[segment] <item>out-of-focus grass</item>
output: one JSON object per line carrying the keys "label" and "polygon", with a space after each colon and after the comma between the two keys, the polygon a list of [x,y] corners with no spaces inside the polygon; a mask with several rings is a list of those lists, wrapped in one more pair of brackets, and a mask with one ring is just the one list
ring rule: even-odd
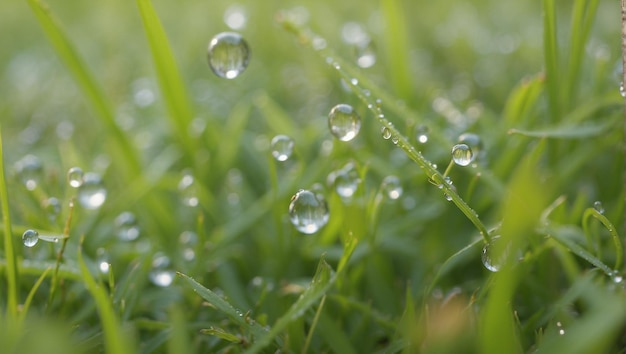
{"label": "out-of-focus grass", "polygon": [[[319,1],[302,6],[276,1],[213,2],[113,1],[102,4],[48,2],[53,15],[37,0],[4,4],[0,16],[0,46],[0,100],[3,164],[8,179],[2,189],[4,244],[0,253],[0,344],[17,352],[94,352],[237,352],[248,351],[323,352],[618,352],[625,345],[619,334],[624,331],[623,249],[616,234],[623,236],[624,211],[622,98],[618,94],[620,53],[615,3],[596,0],[520,2]],[[108,193],[106,204],[95,212],[76,207],[53,301],[47,304],[53,281],[39,277],[54,266],[60,246],[41,243],[32,248],[20,247],[18,238],[26,228],[61,234],[75,191],[65,184],[65,172],[73,165],[102,173]],[[228,13],[244,13],[245,27],[237,29],[251,45],[252,57],[248,69],[235,80],[219,80],[206,65],[206,47],[212,35],[229,29]],[[288,221],[287,208],[291,194],[320,182],[331,212],[329,223],[315,235],[298,234]],[[451,204],[437,187],[450,160],[450,150],[461,132],[478,133],[485,146],[475,168],[454,166],[448,173],[455,187]],[[325,116],[336,103],[350,103],[362,115],[362,132],[347,144],[332,139]],[[481,263],[480,226],[512,244],[500,251],[514,254],[497,274],[487,271]],[[326,175],[352,161],[362,178],[354,197],[342,200],[326,182]],[[43,172],[35,191],[27,191],[11,166],[27,153],[43,160]],[[371,68],[358,68],[348,33],[360,28],[371,38],[377,61]],[[156,253],[170,257],[169,272],[185,273],[166,288],[150,283]],[[278,133],[295,139],[295,154],[283,164],[271,158],[268,141]],[[141,236],[134,242],[120,240],[116,217],[127,210],[136,216]],[[320,35],[342,67],[337,70],[307,44],[308,28]],[[389,174],[399,175],[404,192],[396,202],[383,196],[381,182]],[[391,124],[402,137],[398,146],[380,137],[381,123]],[[276,21],[278,13],[305,34],[297,38]],[[61,200],[61,214],[50,216],[46,202],[50,196]],[[367,105],[382,97],[381,111],[387,120],[379,122]],[[430,130],[428,143],[419,143],[415,135],[423,124]],[[16,243],[16,280],[12,280],[10,243]],[[603,203],[603,218],[590,218],[595,200]],[[184,175],[194,177],[191,189],[179,190]],[[182,202],[191,196],[199,200],[194,208]]]}

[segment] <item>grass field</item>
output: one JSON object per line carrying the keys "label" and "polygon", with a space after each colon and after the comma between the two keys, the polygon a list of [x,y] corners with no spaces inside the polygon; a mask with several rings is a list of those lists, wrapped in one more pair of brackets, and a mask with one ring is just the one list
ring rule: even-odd
{"label": "grass field", "polygon": [[[539,1],[318,1],[305,4],[288,1],[110,1],[103,3],[26,0],[0,4],[0,197],[2,218],[0,257],[0,350],[7,353],[526,353],[626,353],[626,294],[624,288],[624,110],[619,5],[609,0]],[[249,47],[249,64],[241,46],[207,50],[213,37],[223,32],[238,32]]]}

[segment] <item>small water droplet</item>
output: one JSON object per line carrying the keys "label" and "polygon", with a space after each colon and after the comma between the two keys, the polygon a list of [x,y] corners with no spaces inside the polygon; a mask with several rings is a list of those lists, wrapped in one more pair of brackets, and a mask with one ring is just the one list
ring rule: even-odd
{"label": "small water droplet", "polygon": [[68,170],[67,177],[68,182],[71,188],[79,188],[83,183],[84,174],[82,169],[78,167],[73,167]]}
{"label": "small water droplet", "polygon": [[37,156],[31,155],[26,155],[15,163],[15,169],[18,176],[27,189],[31,191],[35,190],[38,184],[42,177],[43,173],[43,167],[41,162]]}
{"label": "small water droplet", "polygon": [[24,245],[28,247],[33,247],[38,243],[39,239],[39,235],[37,231],[29,229],[24,232],[22,236],[22,240]]}
{"label": "small water droplet", "polygon": [[497,272],[501,269],[504,264],[509,253],[509,247],[501,247],[504,245],[501,244],[502,240],[500,236],[496,234],[496,236],[491,237],[491,241],[484,246],[482,252],[481,258],[482,262],[486,269],[492,272]]}
{"label": "small water droplet", "polygon": [[393,135],[391,139],[393,144],[397,145],[399,141],[399,137],[397,135]]}
{"label": "small water droplet", "polygon": [[288,136],[284,135],[276,135],[271,141],[271,151],[272,155],[276,160],[281,162],[288,160],[292,153],[295,144],[293,139]]}
{"label": "small water droplet", "polygon": [[381,129],[381,132],[383,139],[387,140],[391,138],[392,134],[390,130],[386,127],[383,126]]}
{"label": "small water droplet", "polygon": [[359,184],[360,180],[358,173],[353,163],[349,163],[339,170],[330,173],[327,179],[334,187],[338,195],[343,198],[351,198],[355,194]]}
{"label": "small water droplet", "polygon": [[320,198],[321,197],[308,190],[299,190],[292,198],[289,207],[290,220],[297,230],[306,234],[312,234],[316,232],[328,222],[329,216],[329,211],[325,200]]}
{"label": "small water droplet", "polygon": [[369,68],[373,66],[376,62],[376,54],[375,49],[371,41],[362,41],[356,45],[356,62],[359,67],[364,68]]}
{"label": "small water droplet", "polygon": [[605,210],[602,203],[600,201],[596,201],[593,203],[593,207],[598,213],[603,214],[604,214]]}
{"label": "small water droplet", "polygon": [[382,182],[382,189],[385,194],[389,199],[394,200],[398,199],[402,196],[403,190],[398,177],[393,175],[389,175],[384,178]]}
{"label": "small water droplet", "polygon": [[341,141],[350,141],[356,137],[360,129],[360,117],[353,108],[352,106],[345,104],[339,104],[334,107],[331,110],[328,117],[328,123],[331,133]]}
{"label": "small water droplet", "polygon": [[359,82],[357,78],[352,78],[351,80],[350,78],[350,83],[355,86],[358,85],[358,81]]}
{"label": "small water droplet", "polygon": [[52,222],[56,221],[56,220],[60,213],[62,208],[61,203],[58,199],[54,197],[51,197],[46,199],[43,203],[44,208],[47,214],[50,221]]}
{"label": "small water droplet", "polygon": [[190,207],[195,207],[199,205],[199,200],[197,196],[196,187],[194,177],[188,173],[184,173],[178,185],[178,190],[180,191],[183,204]]}
{"label": "small water droplet", "polygon": [[93,210],[97,209],[103,205],[106,199],[107,192],[102,182],[102,180],[99,174],[92,172],[84,173],[83,180],[83,184],[79,187],[78,194],[78,200],[81,205],[82,206],[87,209]]}
{"label": "small water droplet", "polygon": [[427,143],[429,138],[428,133],[429,135],[429,129],[427,126],[423,125],[419,125],[416,129],[416,138],[419,143],[423,144]]}
{"label": "small water droplet", "polygon": [[166,287],[170,286],[173,281],[175,275],[174,271],[170,269],[170,259],[162,253],[158,253],[154,255],[152,262],[152,268],[149,274],[149,278],[153,284],[162,287]]}
{"label": "small water droplet", "polygon": [[240,34],[233,32],[222,32],[213,37],[210,42],[208,48],[208,59],[210,67],[217,76],[228,79],[233,79],[239,76],[245,70],[249,63],[250,51],[247,43]]}
{"label": "small water droplet", "polygon": [[380,108],[378,109],[382,108],[382,103],[383,103],[382,99],[379,98],[375,100],[375,101],[377,108]]}
{"label": "small water droplet", "polygon": [[325,49],[327,45],[327,43],[325,39],[321,37],[317,36],[316,36],[312,39],[311,44],[313,49],[317,51],[319,51]]}
{"label": "small water droplet", "polygon": [[564,330],[562,325],[561,322],[556,322],[556,326],[559,328],[558,331],[559,335],[563,335],[565,334],[565,330]]}
{"label": "small water droplet", "polygon": [[622,283],[624,278],[623,277],[621,273],[618,271],[616,270],[612,272],[611,279],[615,284],[620,284]]}
{"label": "small water droplet", "polygon": [[133,213],[129,212],[123,212],[117,216],[115,220],[116,232],[117,236],[120,240],[127,241],[132,241],[138,238],[140,234],[140,229],[138,225],[137,221]]}
{"label": "small water droplet", "polygon": [[187,261],[193,261],[195,258],[195,252],[194,248],[198,242],[198,237],[196,233],[191,231],[185,231],[180,234],[179,239],[180,244],[183,246],[182,253],[182,257]]}
{"label": "small water droplet", "polygon": [[96,252],[96,263],[100,272],[103,274],[108,274],[110,270],[111,266],[108,255],[105,249],[103,248],[98,248]]}
{"label": "small water droplet", "polygon": [[624,84],[622,83],[620,83],[620,88],[619,86],[620,94],[622,97],[626,97],[626,91],[624,87]]}
{"label": "small water droplet", "polygon": [[460,166],[466,166],[470,164],[473,159],[473,155],[472,151],[468,145],[464,144],[455,144],[452,149],[452,158],[455,163]]}

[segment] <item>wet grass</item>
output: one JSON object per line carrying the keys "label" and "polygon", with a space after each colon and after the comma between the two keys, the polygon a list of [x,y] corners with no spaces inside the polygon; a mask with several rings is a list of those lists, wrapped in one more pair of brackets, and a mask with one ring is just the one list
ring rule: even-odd
{"label": "wet grass", "polygon": [[[621,353],[625,347],[624,245],[623,99],[620,95],[621,61],[615,5],[608,1],[578,0],[568,5],[549,0],[536,4],[504,4],[495,1],[418,3],[388,0],[355,4],[323,1],[298,8],[278,1],[204,4],[200,2],[114,1],[95,7],[30,0],[5,6],[0,29],[14,38],[2,42],[0,181],[3,245],[0,251],[0,341],[7,352],[185,353],[189,352],[486,353],[520,352]],[[212,36],[236,25],[236,11],[245,11],[245,27],[237,29],[251,46],[250,66],[234,81],[216,77],[206,63],[206,46]],[[327,224],[311,236],[298,232],[290,222],[287,206],[299,188],[322,193],[331,213]],[[107,191],[105,204],[92,210],[80,204],[81,189],[70,188],[64,175],[73,166],[101,174]],[[327,114],[338,103],[350,104],[361,115],[361,131],[353,141],[341,142],[329,132]],[[465,131],[479,135],[483,145],[472,164],[462,167],[451,162],[451,149]],[[351,198],[340,196],[326,176],[351,164],[359,184]],[[273,159],[268,142],[277,134],[289,135],[295,142],[292,157],[282,162]],[[40,242],[32,248],[21,246],[20,237],[27,228],[62,237],[60,242]],[[358,67],[356,58],[364,43],[349,42],[365,33],[377,58],[374,66]],[[24,183],[24,155],[37,155],[43,167],[35,173],[36,186]],[[391,199],[382,180],[392,174],[399,178],[403,195]]]}

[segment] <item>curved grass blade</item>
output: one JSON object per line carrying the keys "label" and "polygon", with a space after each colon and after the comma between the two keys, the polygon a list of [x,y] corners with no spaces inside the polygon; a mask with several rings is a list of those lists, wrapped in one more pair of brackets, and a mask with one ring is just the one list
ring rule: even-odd
{"label": "curved grass blade", "polygon": [[52,269],[52,267],[48,267],[40,276],[31,289],[24,303],[20,313],[19,320],[20,323],[23,323],[24,319],[28,312],[30,305],[35,294],[41,284],[45,278]]}
{"label": "curved grass blade", "polygon": [[430,294],[440,278],[444,275],[461,261],[463,256],[474,249],[474,248],[483,243],[483,239],[477,239],[461,249],[447,259],[439,268],[435,276],[426,290],[424,298],[427,299],[429,294]]}
{"label": "curved grass blade", "polygon": [[324,296],[336,280],[336,274],[322,257],[318,266],[316,273],[307,289],[302,293],[300,297],[281,318],[278,319],[270,331],[256,341],[246,352],[250,354],[257,353],[265,347],[270,344],[272,340],[276,337],[292,322],[300,317],[323,296]]}
{"label": "curved grass blade", "polygon": [[100,316],[106,347],[106,353],[117,354],[123,354],[132,352],[126,337],[122,331],[109,297],[100,285],[95,281],[85,263],[82,254],[82,243],[83,239],[82,237],[78,251],[78,263],[81,271],[82,279],[87,289],[93,298]]}
{"label": "curved grass blade", "polygon": [[178,136],[179,143],[182,144],[189,156],[194,156],[192,142],[188,135],[188,128],[190,123],[193,118],[193,111],[188,101],[188,95],[182,81],[171,49],[165,32],[153,6],[150,0],[137,0],[137,3],[154,63],[161,93],[165,101],[170,120]]}
{"label": "curved grass blade", "polygon": [[4,253],[6,260],[7,294],[7,316],[11,319],[15,319],[17,315],[18,291],[18,277],[17,266],[11,223],[10,212],[8,202],[8,193],[5,175],[3,146],[1,126],[0,127],[0,203],[2,206],[2,217],[4,228]]}
{"label": "curved grass blade", "polygon": [[140,171],[140,164],[134,148],[122,131],[116,124],[114,114],[101,89],[96,82],[65,33],[63,31],[59,22],[43,2],[39,0],[27,0],[39,23],[54,49],[78,85],[96,114],[103,123],[115,142],[110,142],[104,145],[113,149],[113,156],[126,163],[122,172],[131,172],[129,176],[137,176]]}
{"label": "curved grass blade", "polygon": [[586,237],[590,238],[589,223],[589,218],[594,217],[604,225],[610,234],[616,250],[616,257],[614,269],[616,271],[618,271],[622,262],[624,249],[623,248],[618,234],[616,229],[612,223],[602,214],[594,208],[589,208],[584,211],[582,222],[583,229]]}
{"label": "curved grass blade", "polygon": [[607,120],[601,124],[591,125],[571,125],[571,123],[556,127],[534,130],[510,129],[507,134],[517,134],[529,137],[541,138],[564,139],[577,139],[594,137],[599,136],[604,134],[616,125],[616,122],[612,120]]}

